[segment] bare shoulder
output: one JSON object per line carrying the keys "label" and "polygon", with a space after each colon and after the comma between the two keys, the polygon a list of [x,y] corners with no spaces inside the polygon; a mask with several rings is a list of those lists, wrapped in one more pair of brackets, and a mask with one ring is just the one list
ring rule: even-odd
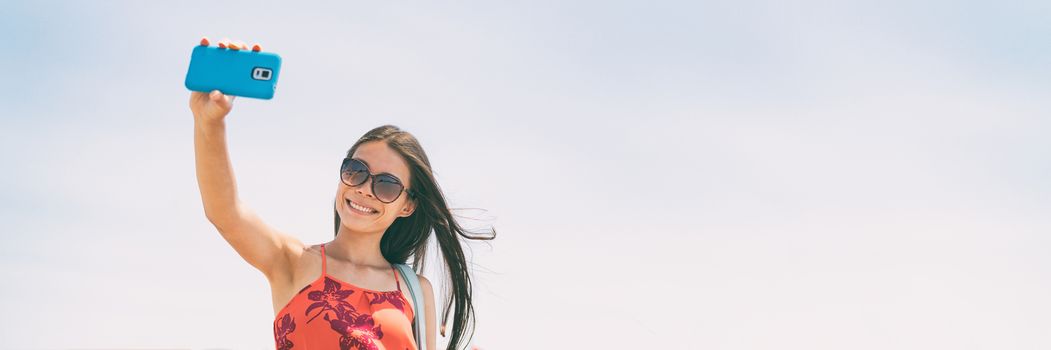
{"label": "bare shoulder", "polygon": [[418,274],[417,276],[420,282],[421,288],[423,293],[424,301],[423,312],[424,310],[425,327],[427,343],[427,348],[432,349],[436,349],[436,330],[437,326],[433,288],[431,282],[425,277]]}
{"label": "bare shoulder", "polygon": [[296,265],[295,263],[302,260],[302,257],[311,253],[312,252],[316,252],[320,255],[320,245],[316,244],[310,245],[304,243],[298,239],[294,239],[294,241],[287,244],[284,252],[286,255],[289,261]]}
{"label": "bare shoulder", "polygon": [[316,266],[316,270],[320,271],[321,259],[321,247],[324,243],[310,244],[299,242],[297,244],[289,247],[286,252],[290,265],[290,269],[294,271],[300,271],[305,268],[311,271]]}
{"label": "bare shoulder", "polygon": [[427,278],[422,275],[417,274],[417,278],[418,278],[422,288],[426,291],[431,291],[432,287],[431,283]]}
{"label": "bare shoulder", "polygon": [[[424,303],[432,303],[427,300],[433,299],[433,291],[432,287],[431,282],[421,275],[417,274],[416,276],[419,282],[424,298]],[[407,300],[414,310],[419,310],[423,307],[428,305],[419,306],[421,305],[415,305],[416,300],[411,297],[408,289],[403,290],[403,296]],[[407,285],[408,283],[406,276],[399,276],[402,282]]]}

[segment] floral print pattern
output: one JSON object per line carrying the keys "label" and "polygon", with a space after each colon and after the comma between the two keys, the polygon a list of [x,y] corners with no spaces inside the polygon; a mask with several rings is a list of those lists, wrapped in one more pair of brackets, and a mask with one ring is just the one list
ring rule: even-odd
{"label": "floral print pattern", "polygon": [[[342,290],[342,285],[338,282],[326,276],[324,279],[325,286],[323,291],[312,291],[308,294],[308,298],[314,302],[306,309],[306,314],[310,314],[313,309],[321,308],[321,310],[306,322],[309,323],[318,316],[328,311],[341,312],[345,312],[344,309],[354,309],[345,299],[353,294],[354,290]],[[324,319],[328,320],[328,314]],[[335,306],[332,305],[334,302]]]}
{"label": "floral print pattern", "polygon": [[370,301],[371,305],[381,304],[385,302],[388,302],[400,311],[404,312],[404,299],[400,295],[400,291],[390,291],[392,292],[368,293],[376,296]]}
{"label": "floral print pattern", "polygon": [[[330,278],[326,275],[323,279],[325,284],[321,290],[312,290],[307,293],[307,300],[312,301],[301,316],[307,317],[306,323],[314,322],[320,315],[323,320],[328,321],[331,329],[339,334],[339,345],[341,350],[359,349],[364,350],[379,350],[378,343],[384,336],[382,328],[369,313],[360,313],[347,299],[356,293],[355,289],[343,289],[343,284],[339,281]],[[293,350],[294,344],[288,339],[296,327],[295,320],[292,313],[285,313],[275,323],[275,340],[278,350]],[[386,303],[405,313],[405,300],[400,294],[400,290],[396,291],[380,292],[362,290],[363,296],[371,306]],[[305,291],[309,290],[312,285],[308,285],[298,292],[296,298]]]}
{"label": "floral print pattern", "polygon": [[278,350],[288,350],[293,348],[294,343],[287,338],[295,329],[295,324],[290,314],[285,314],[277,323],[276,321],[274,328],[275,340]]}
{"label": "floral print pattern", "polygon": [[384,337],[380,326],[376,325],[374,319],[369,314],[345,314],[346,320],[342,319],[332,320],[330,324],[332,328],[341,334],[340,341],[340,346],[341,350],[357,349],[378,350],[375,342]]}

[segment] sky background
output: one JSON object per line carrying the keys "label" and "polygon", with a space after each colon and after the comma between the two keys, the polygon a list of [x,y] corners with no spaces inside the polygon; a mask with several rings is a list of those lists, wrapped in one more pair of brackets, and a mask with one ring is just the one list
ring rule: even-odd
{"label": "sky background", "polygon": [[[273,313],[268,282],[224,241],[204,216],[195,176],[192,117],[183,83],[191,51],[202,36],[257,42],[284,59],[274,100],[239,98],[227,120],[228,141],[240,197],[269,223],[311,244],[330,241],[339,163],[352,142],[373,127],[391,123],[417,135],[453,208],[463,208],[468,229],[497,229],[496,241],[469,244],[478,325],[472,343],[486,349],[588,348],[800,349],[1051,349],[1051,103],[1051,1],[541,1],[435,2],[118,2],[4,1],[0,13],[0,146],[0,310],[5,310],[0,349],[273,349]],[[425,273],[441,289],[443,279],[433,262]]]}

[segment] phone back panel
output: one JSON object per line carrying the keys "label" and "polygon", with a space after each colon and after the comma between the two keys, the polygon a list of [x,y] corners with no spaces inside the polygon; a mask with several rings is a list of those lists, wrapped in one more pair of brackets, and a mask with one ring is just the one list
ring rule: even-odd
{"label": "phone back panel", "polygon": [[213,90],[219,90],[223,94],[263,99],[271,99],[275,91],[281,64],[281,58],[277,54],[247,50],[237,50],[223,49],[213,46],[196,46],[192,52],[191,59],[184,85],[190,90],[208,93]]}

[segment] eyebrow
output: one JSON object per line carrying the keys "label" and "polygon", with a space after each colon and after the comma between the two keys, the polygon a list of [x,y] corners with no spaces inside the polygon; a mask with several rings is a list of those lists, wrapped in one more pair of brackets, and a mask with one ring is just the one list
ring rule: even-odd
{"label": "eyebrow", "polygon": [[[376,173],[376,175],[379,175],[384,174],[392,176],[398,180],[399,181],[403,181],[401,178],[395,175],[388,172],[384,172],[380,173]],[[365,160],[358,158],[351,158],[361,162],[370,168],[370,172],[371,171],[371,167],[369,165]]]}

